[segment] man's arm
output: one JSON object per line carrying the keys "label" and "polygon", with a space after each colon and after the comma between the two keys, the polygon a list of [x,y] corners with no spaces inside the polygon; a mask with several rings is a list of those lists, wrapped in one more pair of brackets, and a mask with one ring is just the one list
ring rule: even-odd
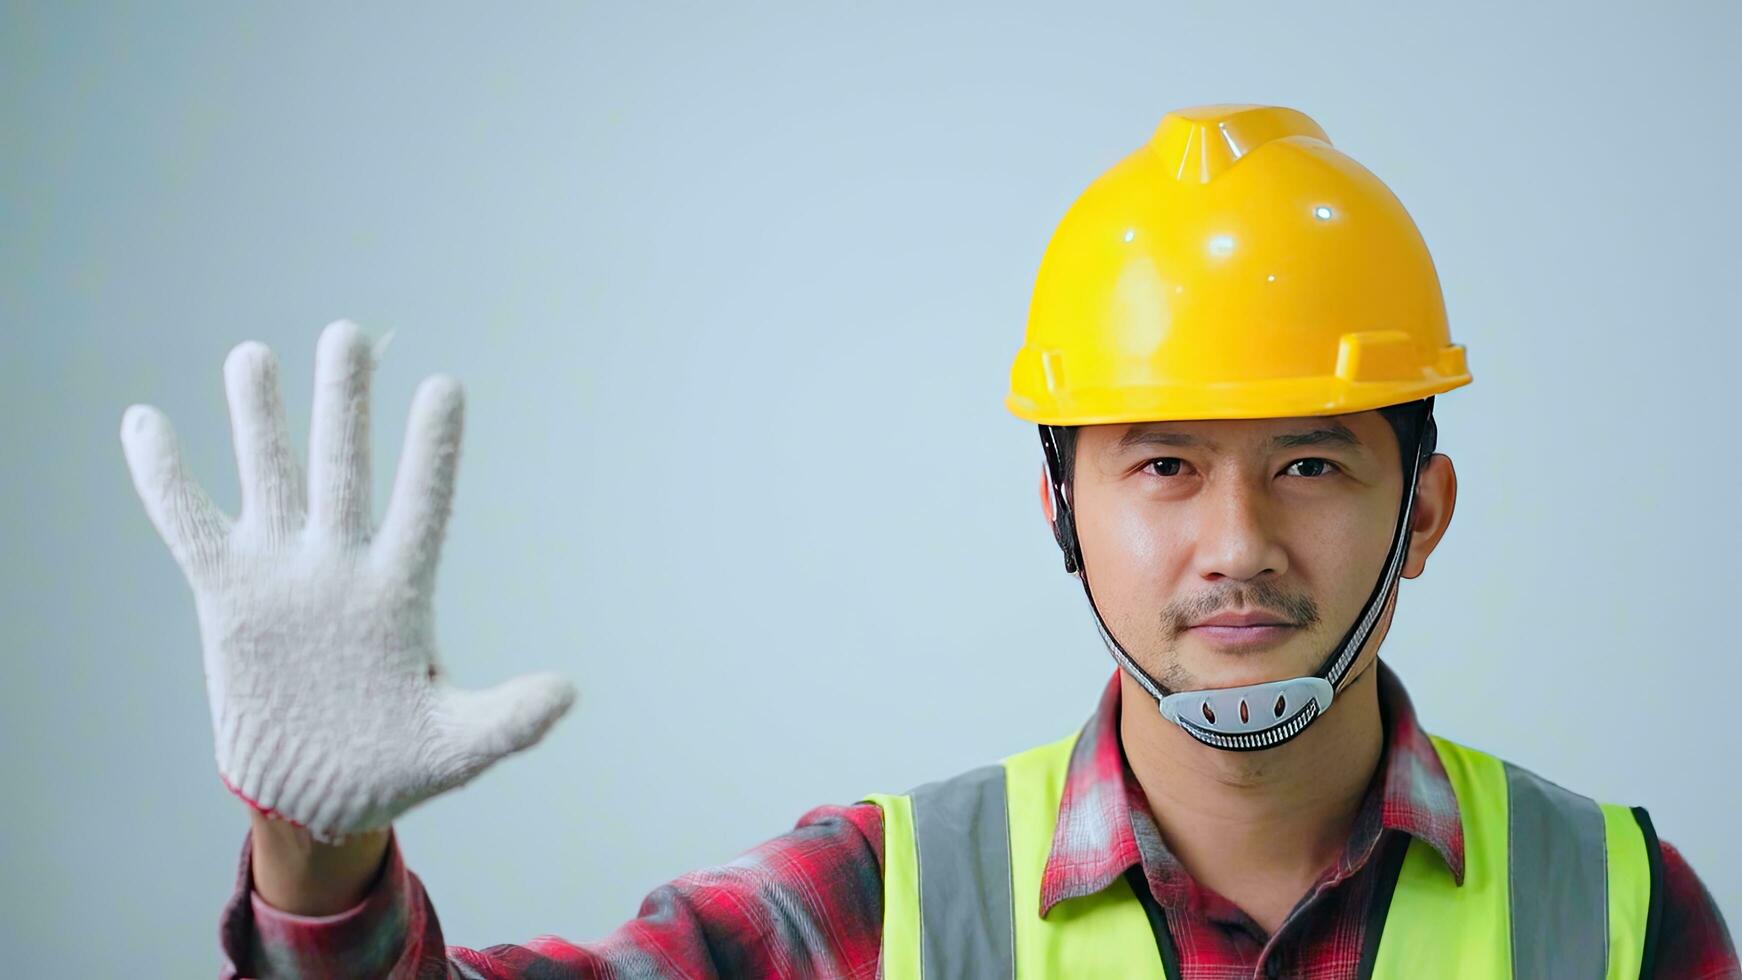
{"label": "man's arm", "polygon": [[1654,977],[1664,980],[1742,980],[1736,951],[1723,918],[1711,896],[1688,863],[1672,845],[1662,841],[1661,846],[1664,868],[1664,897]]}
{"label": "man's arm", "polygon": [[[579,944],[546,934],[523,945],[496,945],[479,951],[445,944],[436,912],[418,877],[406,867],[394,833],[384,835],[380,866],[372,868],[366,846],[348,855],[328,854],[316,859],[348,870],[365,867],[361,899],[333,914],[300,915],[277,908],[263,897],[259,873],[268,842],[257,824],[245,840],[235,890],[223,913],[219,935],[226,958],[223,979],[337,975],[371,978],[465,977],[504,980],[529,976],[578,978],[662,976],[711,977],[810,975],[875,978],[882,924],[882,816],[875,804],[817,807],[804,815],[792,831],[759,845],[727,864],[684,875],[648,894],[635,918],[598,940]],[[301,882],[286,893],[318,904],[346,891],[338,882]]]}

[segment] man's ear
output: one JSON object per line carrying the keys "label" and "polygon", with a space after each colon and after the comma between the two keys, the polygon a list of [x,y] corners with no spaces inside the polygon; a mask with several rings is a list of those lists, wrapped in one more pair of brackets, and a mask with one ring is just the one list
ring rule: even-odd
{"label": "man's ear", "polygon": [[1418,476],[1417,491],[1410,524],[1410,539],[1402,573],[1402,577],[1414,579],[1424,572],[1427,559],[1448,529],[1454,510],[1457,492],[1457,479],[1451,459],[1445,455],[1436,453],[1430,457]]}
{"label": "man's ear", "polygon": [[1054,513],[1053,502],[1047,468],[1043,461],[1040,468],[1039,490],[1043,511],[1047,524],[1050,533],[1054,520]]}

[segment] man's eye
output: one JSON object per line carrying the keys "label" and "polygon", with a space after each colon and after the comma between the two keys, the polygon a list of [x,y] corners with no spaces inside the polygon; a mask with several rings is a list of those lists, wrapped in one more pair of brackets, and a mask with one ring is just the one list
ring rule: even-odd
{"label": "man's eye", "polygon": [[1290,475],[1312,478],[1322,476],[1335,471],[1335,465],[1329,461],[1321,458],[1305,458],[1292,463],[1283,471]]}
{"label": "man's eye", "polygon": [[1155,475],[1171,477],[1179,474],[1183,465],[1183,460],[1169,457],[1151,460],[1147,465]]}

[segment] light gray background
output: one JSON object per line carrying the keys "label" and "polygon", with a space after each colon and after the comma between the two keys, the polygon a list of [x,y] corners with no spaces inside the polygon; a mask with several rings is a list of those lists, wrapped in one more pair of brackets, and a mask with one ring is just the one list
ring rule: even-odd
{"label": "light gray background", "polygon": [[412,7],[289,12],[7,4],[0,32],[0,637],[4,644],[0,942],[11,974],[207,976],[246,818],[216,778],[190,593],[134,498],[116,436],[123,407],[147,400],[173,418],[195,471],[231,511],[237,498],[219,365],[234,342],[259,338],[279,351],[297,438],[306,434],[313,344],[320,326],[343,315],[395,338],[376,380],[377,501],[384,501],[414,384],[436,370],[458,374],[470,396],[466,449],[437,608],[445,661],[467,686],[549,667],[577,680],[583,701],[541,746],[403,818],[401,838],[455,945],[598,936],[629,916],[649,888],[785,830],[811,805],[908,787],[1064,734],[1082,721],[1112,666],[1038,516],[1036,436],[1000,406],[1044,241],[1081,187],[1146,138],[1167,108],[1224,100],[1301,107],[1397,192],[1423,228],[1478,381],[1441,399],[1443,441],[1462,477],[1457,519],[1424,578],[1408,584],[1386,649],[1430,729],[1485,747],[1589,794],[1648,805],[1730,914],[1742,919],[1736,612],[1735,304],[1740,7],[1718,2],[1635,11],[1578,4],[1147,4],[1038,7],[808,3],[748,10],[623,4],[492,13]]}

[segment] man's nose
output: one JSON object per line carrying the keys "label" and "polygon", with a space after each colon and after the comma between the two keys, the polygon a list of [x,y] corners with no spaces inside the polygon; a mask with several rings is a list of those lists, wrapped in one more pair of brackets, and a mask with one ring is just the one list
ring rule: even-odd
{"label": "man's nose", "polygon": [[1287,555],[1272,526],[1270,508],[1262,490],[1243,479],[1207,491],[1197,550],[1197,572],[1207,580],[1251,581],[1266,573],[1280,575],[1287,571]]}

